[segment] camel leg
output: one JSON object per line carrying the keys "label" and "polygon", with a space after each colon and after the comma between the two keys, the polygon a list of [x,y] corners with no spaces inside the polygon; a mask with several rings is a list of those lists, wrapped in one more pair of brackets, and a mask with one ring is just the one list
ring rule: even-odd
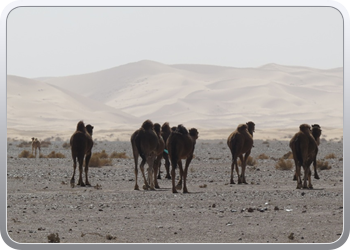
{"label": "camel leg", "polygon": [[188,193],[187,187],[186,184],[188,170],[189,164],[190,164],[193,157],[193,155],[192,155],[186,159],[185,170],[184,168],[183,178],[184,186],[183,193]]}
{"label": "camel leg", "polygon": [[296,168],[295,172],[297,181],[297,189],[301,189],[302,188],[301,173],[301,167],[297,160],[295,160],[295,164]]}
{"label": "camel leg", "polygon": [[176,186],[177,191],[178,190],[181,190],[182,188],[183,172],[184,174],[182,162],[183,161],[179,160],[178,163],[180,175],[180,178]]}
{"label": "camel leg", "polygon": [[135,183],[134,190],[139,190],[139,187],[137,183],[138,173],[138,159],[139,155],[137,151],[136,147],[133,143],[132,146],[133,150],[134,162],[135,166],[134,167],[135,179]]}
{"label": "camel leg", "polygon": [[307,171],[310,170],[306,167],[304,167],[304,176],[303,180],[304,178],[303,183],[303,187],[305,190],[308,186],[307,185],[308,176],[309,172]]}
{"label": "camel leg", "polygon": [[317,162],[315,158],[313,162],[314,174],[314,178],[316,179],[320,179],[317,172]]}
{"label": "camel leg", "polygon": [[84,157],[82,156],[78,156],[79,170],[79,177],[78,184],[76,185],[84,186],[85,186],[85,185],[82,178],[83,166],[83,161]]}
{"label": "camel leg", "polygon": [[32,156],[34,151],[34,146],[32,144]]}
{"label": "camel leg", "polygon": [[249,149],[248,153],[247,151],[244,157],[244,161],[242,163],[242,182],[245,184],[249,184],[246,181],[245,177],[245,173],[247,162],[249,156],[251,151]]}
{"label": "camel leg", "polygon": [[175,185],[175,170],[177,165],[177,161],[175,159],[173,162],[173,159],[171,163],[172,167],[171,171],[172,187],[172,193],[177,193],[177,191]]}
{"label": "camel leg", "polygon": [[149,167],[148,170],[148,175],[150,188],[151,190],[155,190],[155,181],[153,180],[154,174],[153,172],[154,170],[155,155],[152,154],[151,156],[147,157],[147,162]]}
{"label": "camel leg", "polygon": [[74,188],[75,184],[75,178],[76,164],[76,159],[77,158],[73,157],[73,173],[70,183],[71,183],[71,187]]}
{"label": "camel leg", "polygon": [[233,179],[233,175],[235,163],[235,160],[232,160],[231,167],[230,183],[231,184],[235,184]]}
{"label": "camel leg", "polygon": [[86,154],[85,161],[85,181],[86,179],[85,183],[87,186],[91,186],[91,185],[88,180],[88,169],[89,163],[91,156],[91,151],[87,156]]}
{"label": "camel leg", "polygon": [[160,168],[161,164],[162,154],[161,154],[157,156],[155,161],[154,164],[153,170],[154,172],[154,180],[155,188],[159,189],[160,188],[158,183],[157,179],[161,179],[160,176]]}
{"label": "camel leg", "polygon": [[160,175],[161,171],[160,172],[161,164],[161,160],[162,154],[161,156],[158,164],[157,173],[157,179],[161,179],[161,173]]}
{"label": "camel leg", "polygon": [[238,184],[242,184],[243,182],[243,174],[244,164],[244,160],[243,155],[239,155],[239,156],[241,163],[241,174],[239,174],[239,171],[238,164],[236,161],[237,166],[236,164],[236,170],[238,177]]}
{"label": "camel leg", "polygon": [[165,158],[164,156],[165,161],[166,175],[166,177],[164,178],[171,179],[170,170],[170,162],[167,154]]}
{"label": "camel leg", "polygon": [[144,184],[143,189],[147,190],[149,187],[148,183],[146,179],[146,177],[144,171],[144,166],[146,162],[145,158],[144,160],[143,158],[140,165],[140,167],[144,181]]}

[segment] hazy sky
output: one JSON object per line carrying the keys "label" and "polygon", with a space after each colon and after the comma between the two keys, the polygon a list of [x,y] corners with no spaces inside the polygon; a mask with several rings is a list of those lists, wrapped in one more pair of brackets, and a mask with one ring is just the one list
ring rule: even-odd
{"label": "hazy sky", "polygon": [[343,67],[343,18],[337,10],[330,7],[182,7],[136,7],[22,7],[14,10],[9,14],[7,22],[7,74],[29,77],[61,76],[88,73],[106,69],[128,63],[147,59],[167,64],[206,64],[239,67],[258,67],[268,63],[274,63],[286,65],[303,66],[325,69]]}

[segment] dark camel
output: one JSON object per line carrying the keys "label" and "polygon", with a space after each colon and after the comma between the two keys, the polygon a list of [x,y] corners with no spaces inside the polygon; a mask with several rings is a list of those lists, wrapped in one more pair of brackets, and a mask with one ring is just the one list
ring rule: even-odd
{"label": "dark camel", "polygon": [[[317,162],[316,161],[316,157],[318,152],[318,148],[317,143],[314,137],[311,132],[311,127],[307,124],[301,124],[299,127],[300,131],[296,133],[290,141],[289,145],[292,151],[295,164],[296,168],[295,172],[297,181],[297,189],[306,188],[312,189],[313,187],[311,181],[311,171],[310,166],[313,161]],[[304,170],[304,183],[302,183],[301,176],[301,166]]]}
{"label": "dark camel", "polygon": [[[157,153],[159,141],[158,137],[154,130],[154,126],[151,120],[146,120],[142,125],[140,129],[136,130],[131,137],[131,141],[134,159],[135,165],[134,171],[135,173],[135,183],[134,190],[140,190],[137,183],[138,167],[138,157],[140,156],[142,159],[140,166],[141,171],[144,179],[144,184],[143,189],[147,190],[148,189],[155,190],[155,184],[153,178],[154,163]],[[149,184],[145,176],[144,170],[144,166],[147,161],[148,167],[149,165],[148,172],[148,176]]]}
{"label": "dark camel", "polygon": [[[244,183],[247,184],[245,177],[246,162],[251,152],[253,145],[253,134],[255,131],[255,124],[251,121],[244,124],[240,124],[235,131],[231,133],[227,140],[227,144],[230,149],[232,157],[231,171],[230,184],[235,184],[233,180],[233,174],[234,168],[235,166],[238,178],[238,184]],[[241,161],[241,174],[239,174],[239,170],[237,161],[237,157],[239,157]],[[244,158],[243,156],[244,153]]]}
{"label": "dark camel", "polygon": [[[183,180],[183,193],[188,193],[186,182],[187,174],[189,165],[193,157],[193,153],[195,148],[196,141],[198,138],[198,132],[196,128],[192,128],[188,131],[184,126],[178,125],[177,129],[170,134],[167,141],[167,145],[169,156],[171,163],[172,167],[171,171],[172,185],[172,192],[177,194],[177,189],[180,190],[182,189],[182,178]],[[175,186],[175,170],[178,164],[179,165],[180,171],[180,179],[179,183]],[[183,168],[181,160],[186,159],[185,170]]]}
{"label": "dark camel", "polygon": [[34,149],[35,151],[35,158],[37,155],[37,148],[39,151],[39,155],[40,153],[40,149],[41,151],[40,146],[40,141],[38,141],[38,139],[33,137],[32,140],[32,156],[33,154]]}
{"label": "dark camel", "polygon": [[[91,151],[93,146],[93,142],[92,138],[93,128],[90,124],[85,127],[84,122],[80,121],[77,125],[77,129],[70,139],[70,143],[73,161],[73,175],[70,182],[73,189],[75,182],[75,174],[77,162],[78,158],[79,168],[79,179],[77,185],[83,186],[88,185],[86,186],[91,186],[88,180],[88,167],[91,156]],[[83,166],[84,156],[85,158],[85,184],[83,181],[82,174],[83,170]]]}
{"label": "dark camel", "polygon": [[[171,130],[168,122],[166,122],[162,125],[161,130],[161,135],[165,144],[165,149],[162,154],[165,161],[166,177],[164,178],[171,179],[170,172],[170,163],[168,155],[168,153],[166,145],[167,140],[171,132]],[[161,179],[160,171],[161,163],[162,162],[160,162],[158,174],[158,179]]]}
{"label": "dark camel", "polygon": [[[321,129],[320,125],[316,124],[312,125],[311,126],[311,133],[315,140],[318,147],[320,144],[320,138],[322,130]],[[318,174],[317,171],[317,162],[316,157],[313,162],[314,174],[314,178],[316,179],[320,179]],[[297,180],[296,175],[295,173],[293,179],[293,180]]]}

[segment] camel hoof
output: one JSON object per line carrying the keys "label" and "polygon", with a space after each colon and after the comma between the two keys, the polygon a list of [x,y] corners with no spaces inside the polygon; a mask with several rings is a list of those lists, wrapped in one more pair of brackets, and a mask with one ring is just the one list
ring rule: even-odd
{"label": "camel hoof", "polygon": [[155,187],[156,189],[160,189],[159,185],[156,185]]}
{"label": "camel hoof", "polygon": [[314,177],[316,179],[320,179],[318,175]]}
{"label": "camel hoof", "polygon": [[135,185],[134,190],[139,190],[139,186],[137,185]]}
{"label": "camel hoof", "polygon": [[171,179],[171,176],[169,175],[166,176],[167,179]]}
{"label": "camel hoof", "polygon": [[313,186],[310,186],[307,188],[312,189],[313,189]]}
{"label": "camel hoof", "polygon": [[173,188],[172,193],[178,193],[176,189],[174,189]]}
{"label": "camel hoof", "polygon": [[161,176],[158,176],[157,179],[161,179]]}
{"label": "camel hoof", "polygon": [[189,193],[187,189],[185,190],[184,188],[183,193]]}
{"label": "camel hoof", "polygon": [[230,184],[234,184],[236,183],[232,180],[230,180]]}

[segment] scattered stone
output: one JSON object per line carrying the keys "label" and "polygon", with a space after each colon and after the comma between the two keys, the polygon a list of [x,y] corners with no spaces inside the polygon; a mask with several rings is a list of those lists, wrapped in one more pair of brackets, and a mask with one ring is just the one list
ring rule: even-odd
{"label": "scattered stone", "polygon": [[279,209],[278,206],[275,206],[274,209],[276,211],[280,210]]}
{"label": "scattered stone", "polygon": [[51,234],[47,236],[49,244],[50,243],[60,243],[60,239],[58,233],[54,234],[55,233],[51,233]]}
{"label": "scattered stone", "polygon": [[292,233],[287,237],[291,240],[294,240],[294,233]]}
{"label": "scattered stone", "polygon": [[253,212],[255,210],[252,208],[248,208],[248,212]]}

